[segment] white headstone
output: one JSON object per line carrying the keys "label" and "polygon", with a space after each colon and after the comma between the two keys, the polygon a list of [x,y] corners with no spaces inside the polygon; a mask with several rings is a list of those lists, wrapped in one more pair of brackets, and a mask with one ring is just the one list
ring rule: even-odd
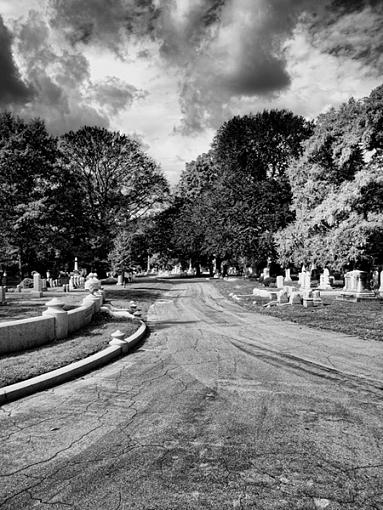
{"label": "white headstone", "polygon": [[330,289],[332,288],[330,281],[330,274],[328,269],[326,267],[323,272],[320,276],[320,283],[319,288],[323,290]]}
{"label": "white headstone", "polygon": [[292,282],[291,275],[291,270],[292,269],[289,268],[285,269],[285,275],[284,282],[286,283],[290,283]]}
{"label": "white headstone", "polygon": [[379,292],[380,296],[383,296],[383,269],[380,273],[380,283]]}
{"label": "white headstone", "polygon": [[276,284],[277,288],[283,288],[284,286],[284,277],[282,275],[278,275],[276,278]]}
{"label": "white headstone", "polygon": [[33,290],[37,292],[41,292],[42,291],[42,287],[41,276],[39,273],[35,272],[33,276]]}

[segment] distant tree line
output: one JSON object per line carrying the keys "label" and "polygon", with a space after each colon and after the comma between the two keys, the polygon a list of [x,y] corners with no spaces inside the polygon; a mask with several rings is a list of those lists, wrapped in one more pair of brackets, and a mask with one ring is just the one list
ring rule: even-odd
{"label": "distant tree line", "polygon": [[304,263],[340,270],[357,267],[368,269],[383,263],[383,85],[359,101],[352,99],[311,121],[286,110],[267,110],[254,114],[232,117],[217,130],[209,152],[186,164],[176,188],[170,194],[168,184],[159,167],[144,151],[140,143],[131,137],[96,127],[85,127],[57,138],[49,136],[42,120],[25,121],[8,113],[0,114],[0,265],[16,268],[21,275],[34,269],[42,271],[69,265],[76,255],[83,266],[102,272],[110,269],[119,272],[132,265],[146,267],[147,261],[158,267],[170,267],[179,262],[185,269],[191,263],[198,273],[201,267],[212,267],[213,259],[221,271],[230,266],[263,268],[269,259],[283,267],[298,267]]}
{"label": "distant tree line", "polygon": [[187,268],[190,259],[198,274],[200,266],[211,266],[213,258],[221,267],[234,266],[251,266],[256,270],[266,265],[268,257],[283,267],[299,267],[304,263],[340,270],[358,267],[367,269],[383,263],[383,85],[374,90],[369,97],[357,101],[353,99],[321,115],[311,122],[286,110],[267,110],[253,115],[237,116],[226,122],[218,129],[209,152],[186,164],[178,185],[172,196],[170,205],[153,219],[140,227],[142,233],[146,231],[147,242],[144,248],[164,264],[179,261]]}

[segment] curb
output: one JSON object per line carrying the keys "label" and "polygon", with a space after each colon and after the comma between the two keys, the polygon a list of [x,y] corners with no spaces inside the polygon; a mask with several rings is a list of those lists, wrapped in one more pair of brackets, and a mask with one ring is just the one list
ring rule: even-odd
{"label": "curb", "polygon": [[94,369],[104,365],[123,354],[125,354],[143,338],[147,331],[147,324],[140,320],[141,325],[137,331],[127,338],[120,341],[117,345],[111,342],[110,346],[97,353],[83,359],[60,368],[18,383],[7,386],[0,389],[0,406],[10,402],[66,382],[74,378],[87,373]]}

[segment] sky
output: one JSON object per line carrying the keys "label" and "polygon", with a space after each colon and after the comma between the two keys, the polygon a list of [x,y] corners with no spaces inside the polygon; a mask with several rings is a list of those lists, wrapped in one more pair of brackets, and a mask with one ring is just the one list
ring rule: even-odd
{"label": "sky", "polygon": [[170,182],[175,185],[186,163],[207,151],[216,131],[221,124],[235,115],[243,115],[272,108],[286,108],[309,119],[349,99],[368,96],[372,89],[383,83],[383,0],[0,0],[0,109],[10,111],[25,118],[42,117],[51,133],[57,135],[89,125],[101,126],[140,138],[147,152],[159,163]]}

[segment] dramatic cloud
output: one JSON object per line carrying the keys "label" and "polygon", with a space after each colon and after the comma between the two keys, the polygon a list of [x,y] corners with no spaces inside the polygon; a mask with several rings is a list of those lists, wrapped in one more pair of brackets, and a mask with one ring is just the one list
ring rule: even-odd
{"label": "dramatic cloud", "polygon": [[91,93],[98,104],[104,107],[109,114],[114,115],[132,104],[135,99],[144,99],[147,93],[115,77],[109,77],[103,81],[96,84],[91,87]]}
{"label": "dramatic cloud", "polygon": [[348,59],[356,60],[372,67],[381,74],[383,70],[383,2],[372,2],[355,0],[346,6],[345,2],[336,2],[331,11],[316,24],[311,27],[312,40],[313,44],[324,52],[335,56],[343,60]]}
{"label": "dramatic cloud", "polygon": [[125,45],[128,35],[132,35],[139,39],[150,35],[154,29],[160,10],[155,6],[157,2],[150,0],[106,0],[92,0],[88,1],[80,0],[50,0],[51,16],[51,22],[52,26],[64,32],[71,43],[96,44],[104,48],[108,48],[114,51],[123,58],[127,53]]}
{"label": "dramatic cloud", "polygon": [[[6,71],[0,79],[0,91],[5,88],[10,95],[2,93],[0,100],[9,105],[19,97],[19,105],[12,108],[23,115],[43,117],[52,131],[58,133],[87,124],[96,124],[131,133],[139,132],[150,145],[151,154],[159,158],[173,176],[180,172],[182,161],[193,157],[193,151],[206,151],[216,128],[231,116],[269,108],[288,108],[311,118],[330,106],[338,104],[352,95],[360,98],[380,83],[383,69],[383,0],[235,0],[33,0],[27,5],[20,0],[3,0],[5,22],[12,35],[0,24],[0,36],[5,40],[0,46],[0,62]],[[39,13],[27,13],[28,5],[34,5]],[[26,103],[30,89],[35,95]]]}
{"label": "dramatic cloud", "polygon": [[13,58],[12,53],[12,41],[11,36],[0,14],[0,67],[1,71],[0,76],[0,106],[8,106],[14,103],[24,103],[30,99],[32,95],[32,91],[30,87],[25,84],[22,80]]}
{"label": "dramatic cloud", "polygon": [[[89,62],[84,54],[61,39],[61,34],[54,32],[38,11],[30,11],[27,19],[15,21],[13,28],[15,37],[14,45],[23,74],[31,85],[34,92],[34,98],[26,104],[19,105],[14,111],[27,118],[38,116],[45,120],[50,131],[56,134],[78,129],[84,125],[96,125],[110,127],[110,116],[131,105],[134,100],[144,97],[144,92],[116,77],[110,77],[106,80],[93,84],[90,78]],[[18,90],[15,86],[12,90]]]}

